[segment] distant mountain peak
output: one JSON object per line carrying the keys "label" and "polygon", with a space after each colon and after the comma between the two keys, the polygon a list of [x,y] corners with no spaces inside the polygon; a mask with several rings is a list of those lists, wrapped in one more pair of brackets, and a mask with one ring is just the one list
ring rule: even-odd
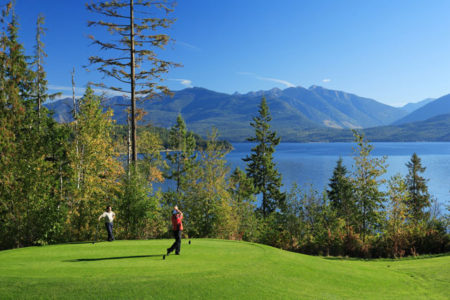
{"label": "distant mountain peak", "polygon": [[[276,87],[273,88],[269,90],[262,90],[249,92],[243,96],[261,97],[264,96],[278,96],[284,91]],[[240,95],[242,95],[241,93]]]}
{"label": "distant mountain peak", "polygon": [[405,105],[401,107],[401,108],[405,110],[409,113],[411,113],[416,110],[422,107],[435,100],[437,100],[434,98],[426,98],[424,100],[412,103],[408,103]]}
{"label": "distant mountain peak", "polygon": [[[144,122],[150,122],[156,126],[168,128],[174,124],[179,113],[182,113],[188,128],[202,135],[207,135],[210,128],[214,127],[218,129],[222,136],[231,140],[244,140],[251,130],[249,123],[258,109],[258,105],[263,95],[270,101],[270,108],[273,118],[273,126],[285,137],[296,134],[306,128],[366,128],[389,124],[407,114],[404,110],[387,106],[374,100],[314,85],[309,88],[299,86],[282,89],[277,87],[267,90],[255,91],[243,94],[239,93],[230,94],[199,87],[191,87],[177,91],[171,96],[160,95],[161,97],[152,101],[140,101],[137,105],[150,113],[144,118]],[[129,100],[122,97],[113,97],[105,100],[104,107],[110,107],[115,111],[114,118],[118,124],[127,124],[127,114],[124,107],[129,105]],[[46,104],[49,108],[55,111],[54,118],[61,122],[68,122],[72,121],[71,102],[69,97],[65,102],[58,101]]]}

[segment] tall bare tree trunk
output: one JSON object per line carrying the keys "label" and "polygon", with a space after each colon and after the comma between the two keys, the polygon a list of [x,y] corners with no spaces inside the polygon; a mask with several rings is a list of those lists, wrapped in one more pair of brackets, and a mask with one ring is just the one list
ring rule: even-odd
{"label": "tall bare tree trunk", "polygon": [[131,137],[132,147],[132,161],[135,166],[137,159],[136,133],[136,110],[135,87],[135,55],[134,32],[134,9],[133,0],[130,0],[130,41],[131,45],[130,50],[131,58],[130,62],[131,74],[131,129],[132,133]]}
{"label": "tall bare tree trunk", "polygon": [[75,82],[74,78],[75,74],[75,69],[74,67],[71,76],[72,74],[72,90],[73,110],[73,115],[75,127],[75,140],[76,154],[77,164],[76,168],[77,176],[77,189],[81,188],[80,187],[80,178],[81,174],[80,170],[81,168],[79,158],[79,147],[78,138],[77,134],[78,134],[77,128],[78,130],[77,113],[77,104],[75,94]]}
{"label": "tall bare tree trunk", "polygon": [[127,123],[128,127],[127,144],[127,149],[128,167],[128,176],[130,176],[131,158],[132,147],[131,140],[131,130],[132,132],[131,125],[131,112],[128,108],[127,113]]}

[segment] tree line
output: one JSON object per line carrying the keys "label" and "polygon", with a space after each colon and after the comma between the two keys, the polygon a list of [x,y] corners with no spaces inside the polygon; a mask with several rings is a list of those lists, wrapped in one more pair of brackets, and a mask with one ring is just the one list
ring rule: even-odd
{"label": "tree line", "polygon": [[[0,249],[68,242],[93,240],[98,217],[107,205],[112,205],[117,214],[115,233],[119,239],[145,239],[169,237],[171,207],[178,205],[185,215],[185,236],[217,238],[259,242],[289,250],[312,254],[370,257],[392,257],[449,251],[448,218],[432,211],[433,199],[427,191],[427,181],[421,175],[425,169],[417,155],[413,154],[408,164],[408,176],[397,175],[387,180],[382,179],[387,167],[384,158],[371,157],[372,146],[361,133],[355,131],[354,165],[350,171],[338,160],[327,189],[323,191],[295,186],[290,191],[283,191],[282,176],[277,169],[273,157],[280,139],[270,127],[271,118],[266,99],[262,99],[257,114],[250,123],[255,134],[247,140],[255,144],[248,156],[242,159],[247,163],[246,169],[231,169],[226,160],[230,148],[218,139],[218,130],[212,129],[205,144],[200,147],[194,134],[188,131],[181,113],[171,129],[162,136],[157,130],[137,130],[130,120],[128,128],[121,128],[127,141],[117,137],[118,130],[112,118],[114,111],[102,109],[102,99],[89,85],[81,99],[74,99],[73,123],[57,124],[42,103],[56,96],[48,93],[44,67],[43,18],[38,17],[34,55],[28,57],[18,38],[18,22],[11,3],[3,11],[1,20],[0,59],[0,243]],[[103,60],[97,57],[93,62],[111,63],[120,69],[127,64]],[[117,14],[107,6],[92,6],[94,10]],[[143,95],[155,96],[148,90],[155,86],[151,84],[142,90]],[[164,64],[159,71],[166,72],[169,65],[158,59],[155,64]],[[128,150],[128,160],[121,155],[125,143]],[[152,75],[144,72],[139,79],[148,81]],[[130,111],[130,119],[138,116],[143,113]],[[126,75],[117,68],[108,73]],[[123,46],[132,44],[124,34]],[[148,58],[154,57],[143,49],[142,55]],[[96,22],[102,26],[111,27],[111,23]],[[167,189],[159,187],[165,181]],[[167,38],[159,37],[164,44]]]}

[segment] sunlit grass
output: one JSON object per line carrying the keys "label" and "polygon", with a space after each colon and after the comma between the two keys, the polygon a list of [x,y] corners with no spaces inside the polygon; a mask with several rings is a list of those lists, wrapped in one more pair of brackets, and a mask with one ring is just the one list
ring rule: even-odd
{"label": "sunlit grass", "polygon": [[95,244],[87,243],[25,248],[0,252],[0,299],[42,298],[137,299],[149,298],[162,299],[275,299],[447,299],[450,292],[450,256],[435,257],[424,259],[384,260],[352,260],[330,259],[293,253],[262,245],[243,242],[201,239],[193,239],[191,246],[184,239],[180,256],[171,255],[164,260],[165,249],[170,246],[172,240],[124,241],[106,242]]}

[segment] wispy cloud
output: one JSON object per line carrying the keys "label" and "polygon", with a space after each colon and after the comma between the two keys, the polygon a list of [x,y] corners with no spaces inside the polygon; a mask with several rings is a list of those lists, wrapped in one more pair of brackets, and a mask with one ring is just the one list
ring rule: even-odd
{"label": "wispy cloud", "polygon": [[256,77],[257,79],[262,80],[274,82],[282,84],[286,86],[287,87],[295,87],[295,85],[287,81],[279,79],[266,77]]}
{"label": "wispy cloud", "polygon": [[[127,95],[129,94],[125,92],[113,91],[115,90],[96,88],[91,88],[93,89],[95,93],[104,94],[114,96],[120,96]],[[48,85],[48,89],[50,90],[59,92],[64,91],[68,91],[72,92],[72,87],[70,86],[49,85]],[[85,92],[85,88],[79,87],[75,87],[75,96],[78,97],[82,96]],[[70,97],[73,95],[71,94],[68,96]]]}
{"label": "wispy cloud", "polygon": [[192,81],[188,79],[170,79],[168,80],[176,81],[183,85],[187,87],[192,87]]}
{"label": "wispy cloud", "polygon": [[[59,91],[72,91],[72,87],[64,86],[52,85],[48,85],[48,89],[50,90]],[[85,89],[86,88],[75,87],[75,93],[84,93]]]}
{"label": "wispy cloud", "polygon": [[236,72],[240,75],[250,76],[255,78],[256,79],[265,81],[269,81],[282,84],[286,86],[287,87],[294,87],[296,86],[292,83],[288,81],[280,79],[270,77],[266,77],[258,75],[254,73],[248,72]]}
{"label": "wispy cloud", "polygon": [[[58,100],[68,98],[72,98],[72,94],[65,94],[63,93],[58,96],[54,98],[54,100]],[[76,94],[75,97],[77,98],[79,98],[83,95],[78,95]]]}
{"label": "wispy cloud", "polygon": [[331,82],[331,79],[327,78],[326,78],[321,81],[325,83]]}
{"label": "wispy cloud", "polygon": [[183,47],[191,49],[192,50],[198,51],[202,50],[198,47],[189,43],[177,40],[176,42],[175,40],[175,44],[177,44],[183,46]]}

